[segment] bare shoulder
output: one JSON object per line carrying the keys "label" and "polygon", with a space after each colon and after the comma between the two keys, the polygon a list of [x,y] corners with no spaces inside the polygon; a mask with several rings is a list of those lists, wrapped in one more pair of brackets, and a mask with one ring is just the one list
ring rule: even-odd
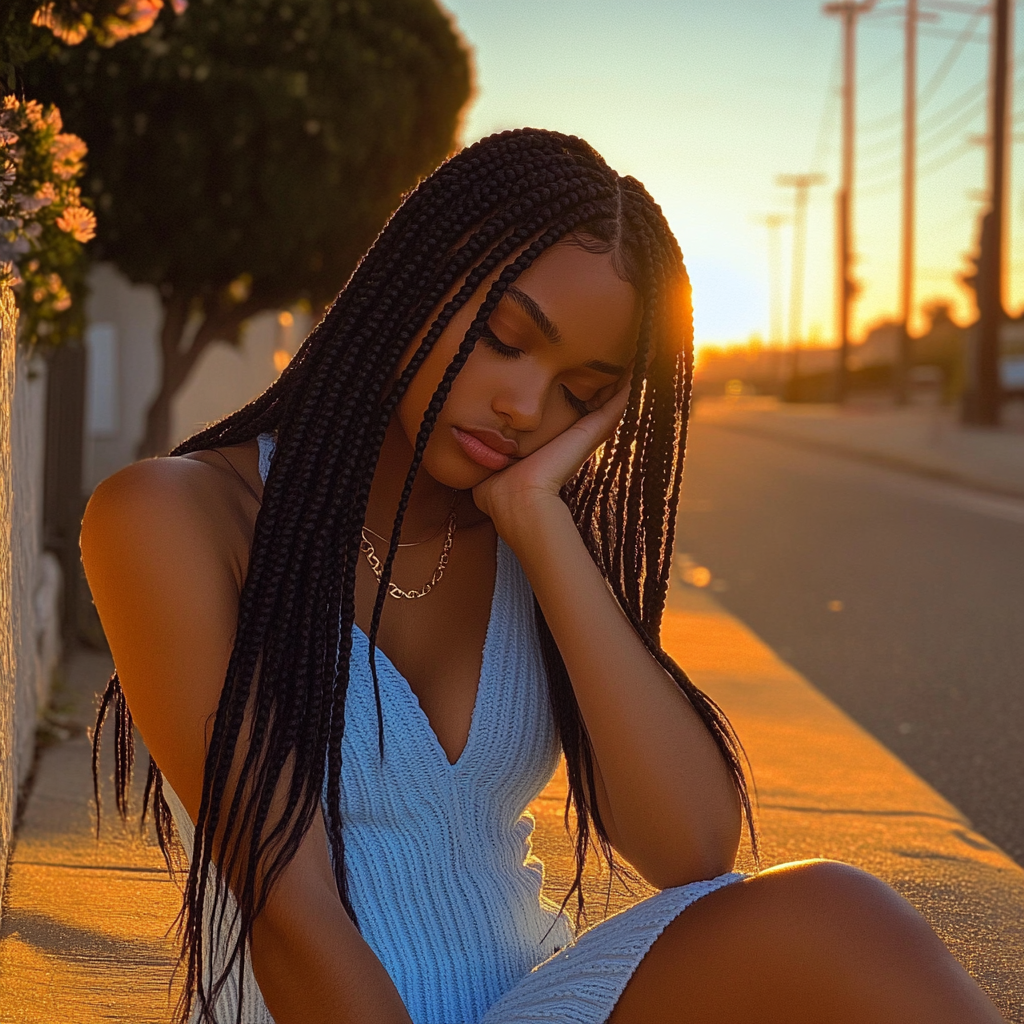
{"label": "bare shoulder", "polygon": [[254,452],[247,444],[217,451],[202,451],[174,457],[151,458],[128,465],[99,483],[89,501],[83,518],[81,540],[83,560],[101,561],[132,544],[141,545],[137,553],[148,547],[156,553],[159,547],[191,547],[196,556],[211,558],[213,571],[219,562],[230,566],[241,590],[259,502],[246,478],[251,469],[260,487]]}
{"label": "bare shoulder", "polygon": [[227,466],[223,472],[197,458],[165,457],[133,463],[104,480],[94,491],[82,520],[81,553],[93,598],[132,714],[155,758],[189,809],[201,783],[207,726],[216,709],[234,641],[240,593],[257,504],[250,495],[244,505],[243,486]]}

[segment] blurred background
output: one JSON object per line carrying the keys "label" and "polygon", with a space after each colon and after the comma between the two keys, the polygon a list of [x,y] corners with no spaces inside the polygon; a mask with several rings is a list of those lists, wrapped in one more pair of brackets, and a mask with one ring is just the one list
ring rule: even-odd
{"label": "blurred background", "polygon": [[[263,391],[284,367],[406,189],[454,149],[495,131],[528,124],[583,136],[620,172],[638,177],[661,204],[682,246],[695,291],[696,372],[677,560],[678,585],[710,593],[969,817],[978,830],[1024,864],[1024,222],[1024,180],[1018,174],[1022,29],[1011,0],[772,0],[614,2],[610,0],[291,0],[14,2],[4,8],[6,195],[0,242],[22,317],[14,397],[26,440],[13,472],[32,499],[24,542],[36,651],[19,686],[23,738],[48,706],[48,681],[62,649],[104,643],[78,562],[77,531],[84,502],[98,482],[133,459],[157,454]],[[28,773],[24,738],[16,778]]]}

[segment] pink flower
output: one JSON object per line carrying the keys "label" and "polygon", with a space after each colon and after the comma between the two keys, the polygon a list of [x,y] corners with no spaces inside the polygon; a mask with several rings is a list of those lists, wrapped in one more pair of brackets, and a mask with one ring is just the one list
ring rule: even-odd
{"label": "pink flower", "polygon": [[96,219],[92,211],[80,206],[72,206],[65,209],[63,213],[57,218],[56,224],[59,229],[68,233],[80,243],[84,243],[92,239],[96,232]]}
{"label": "pink flower", "polygon": [[42,105],[38,101],[32,100],[28,100],[22,104],[24,116],[29,123],[31,127],[38,129],[46,127],[46,122]]}
{"label": "pink flower", "polygon": [[171,0],[171,5],[176,15],[182,15],[188,7],[188,0]]}
{"label": "pink flower", "polygon": [[56,135],[53,145],[53,159],[54,173],[63,180],[69,180],[81,172],[82,162],[87,152],[87,147],[83,140],[76,135],[66,133]]}
{"label": "pink flower", "polygon": [[155,22],[163,5],[163,0],[127,0],[118,9],[115,17],[108,20],[103,27],[106,33],[116,42],[148,31]]}
{"label": "pink flower", "polygon": [[55,36],[67,45],[76,45],[82,41],[88,33],[86,25],[81,22],[67,24],[58,20],[54,14],[52,3],[47,3],[37,9],[32,18],[32,24],[50,29]]}

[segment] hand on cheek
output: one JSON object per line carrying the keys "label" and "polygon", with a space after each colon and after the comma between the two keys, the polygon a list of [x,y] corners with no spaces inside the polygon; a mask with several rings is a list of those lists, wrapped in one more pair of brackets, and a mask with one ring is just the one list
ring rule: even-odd
{"label": "hand on cheek", "polygon": [[503,470],[493,474],[473,489],[474,499],[478,507],[491,518],[500,534],[515,526],[515,521],[540,506],[548,506],[553,502],[561,503],[560,491],[597,449],[613,435],[627,407],[631,386],[628,380],[623,384],[609,386],[614,389],[599,408],[580,418],[540,448]]}

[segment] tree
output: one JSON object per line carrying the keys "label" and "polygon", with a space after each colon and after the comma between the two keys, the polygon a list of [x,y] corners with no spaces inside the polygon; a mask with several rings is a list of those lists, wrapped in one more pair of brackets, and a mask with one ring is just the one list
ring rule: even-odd
{"label": "tree", "polygon": [[91,44],[61,50],[26,66],[25,77],[34,96],[59,103],[67,125],[87,140],[90,152],[85,187],[96,204],[99,223],[93,256],[113,262],[132,282],[156,285],[163,305],[161,385],[149,409],[139,457],[168,450],[171,402],[204,349],[217,339],[238,345],[240,328],[253,314],[306,300],[319,309],[333,298],[404,192],[452,150],[462,108],[471,91],[468,50],[434,0],[197,0],[181,16],[163,13],[150,32],[110,50]]}

